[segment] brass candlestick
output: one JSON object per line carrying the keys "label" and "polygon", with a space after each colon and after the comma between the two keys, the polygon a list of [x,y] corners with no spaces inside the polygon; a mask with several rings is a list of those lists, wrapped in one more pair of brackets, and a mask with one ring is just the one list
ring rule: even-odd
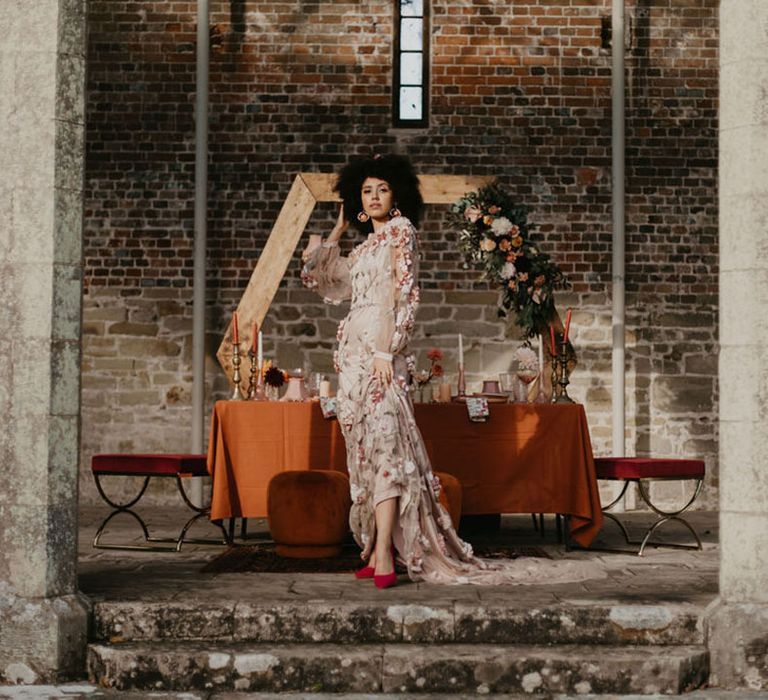
{"label": "brass candlestick", "polygon": [[250,350],[248,354],[250,359],[249,382],[247,400],[262,401],[266,400],[266,396],[264,390],[263,373],[258,365],[258,359],[257,354]]}
{"label": "brass candlestick", "polygon": [[240,384],[241,380],[240,370],[241,360],[239,347],[239,343],[232,343],[233,353],[232,359],[233,369],[233,375],[234,389],[230,400],[244,400]]}
{"label": "brass candlestick", "polygon": [[552,362],[551,375],[552,392],[551,401],[553,403],[557,402],[558,394],[558,372],[559,358],[557,354],[552,354],[551,357]]}
{"label": "brass candlestick", "polygon": [[466,390],[465,381],[464,364],[460,363],[458,366],[458,389],[457,398],[462,399],[466,398]]}
{"label": "brass candlestick", "polygon": [[560,367],[558,383],[560,387],[560,391],[555,403],[575,403],[567,394],[567,386],[569,383],[567,363],[567,350],[568,344],[566,340],[562,340],[560,348],[559,363]]}

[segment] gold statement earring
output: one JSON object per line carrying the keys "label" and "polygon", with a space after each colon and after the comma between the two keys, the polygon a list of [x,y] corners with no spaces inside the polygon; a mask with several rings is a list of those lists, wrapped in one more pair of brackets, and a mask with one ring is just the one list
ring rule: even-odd
{"label": "gold statement earring", "polygon": [[401,211],[395,206],[390,209],[389,214],[390,218],[396,218],[401,216]]}
{"label": "gold statement earring", "polygon": [[359,222],[364,223],[368,221],[370,217],[364,212],[366,211],[362,211],[358,213],[357,218]]}

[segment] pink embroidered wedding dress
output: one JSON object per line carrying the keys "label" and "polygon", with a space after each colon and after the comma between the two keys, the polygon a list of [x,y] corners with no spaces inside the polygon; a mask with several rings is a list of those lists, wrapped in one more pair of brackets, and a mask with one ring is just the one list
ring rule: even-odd
{"label": "pink embroidered wedding dress", "polygon": [[[328,303],[338,304],[351,298],[350,312],[338,327],[334,365],[338,372],[337,415],[345,440],[352,501],[350,524],[354,536],[367,558],[375,541],[374,507],[382,500],[399,497],[398,519],[393,532],[398,558],[406,564],[411,579],[448,584],[472,583],[483,584],[574,581],[601,575],[587,562],[568,560],[522,559],[500,562],[475,558],[471,545],[460,539],[438,498],[440,485],[433,473],[420,432],[417,428],[407,382],[415,360],[407,351],[419,300],[417,232],[407,218],[398,216],[354,248],[349,257],[342,257],[338,245],[325,243],[309,253],[302,271],[303,284],[318,291]],[[374,352],[393,357],[393,382],[385,387],[372,375]]]}

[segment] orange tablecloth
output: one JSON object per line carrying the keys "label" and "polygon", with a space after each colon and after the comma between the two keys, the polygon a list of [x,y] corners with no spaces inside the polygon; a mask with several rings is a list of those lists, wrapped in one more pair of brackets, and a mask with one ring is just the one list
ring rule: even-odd
{"label": "orange tablecloth", "polygon": [[[602,516],[586,417],[582,405],[519,404],[491,404],[487,423],[470,423],[463,404],[415,404],[416,417],[435,471],[444,471],[455,475],[463,485],[463,514],[506,513],[561,513],[571,515],[571,536],[582,545],[588,545],[602,526]],[[318,403],[241,402],[219,401],[215,406],[211,424],[207,468],[213,479],[211,519],[266,517],[266,490],[271,477],[280,471],[310,469],[346,469],[345,444],[336,420],[323,419]]]}

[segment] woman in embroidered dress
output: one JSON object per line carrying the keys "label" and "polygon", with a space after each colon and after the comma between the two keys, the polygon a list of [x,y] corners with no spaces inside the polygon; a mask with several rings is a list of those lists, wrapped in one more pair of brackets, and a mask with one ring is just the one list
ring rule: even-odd
{"label": "woman in embroidered dress", "polygon": [[[457,536],[448,513],[439,502],[440,483],[434,475],[415,418],[407,384],[415,362],[407,349],[419,300],[417,223],[423,206],[416,175],[408,159],[393,155],[354,160],[342,169],[335,187],[343,201],[335,227],[323,244],[304,251],[302,277],[305,285],[318,291],[327,303],[337,304],[352,299],[349,313],[339,326],[334,364],[338,373],[337,416],[345,439],[352,500],[350,526],[368,565],[355,574],[360,578],[373,577],[377,588],[395,585],[393,551],[404,561],[411,579],[443,583],[489,583],[523,582],[542,578],[542,566],[548,581],[578,580],[596,575],[580,562],[521,559],[510,562],[490,562],[473,557],[472,547]],[[348,227],[350,222],[368,237],[346,257],[340,254],[339,240]]]}

